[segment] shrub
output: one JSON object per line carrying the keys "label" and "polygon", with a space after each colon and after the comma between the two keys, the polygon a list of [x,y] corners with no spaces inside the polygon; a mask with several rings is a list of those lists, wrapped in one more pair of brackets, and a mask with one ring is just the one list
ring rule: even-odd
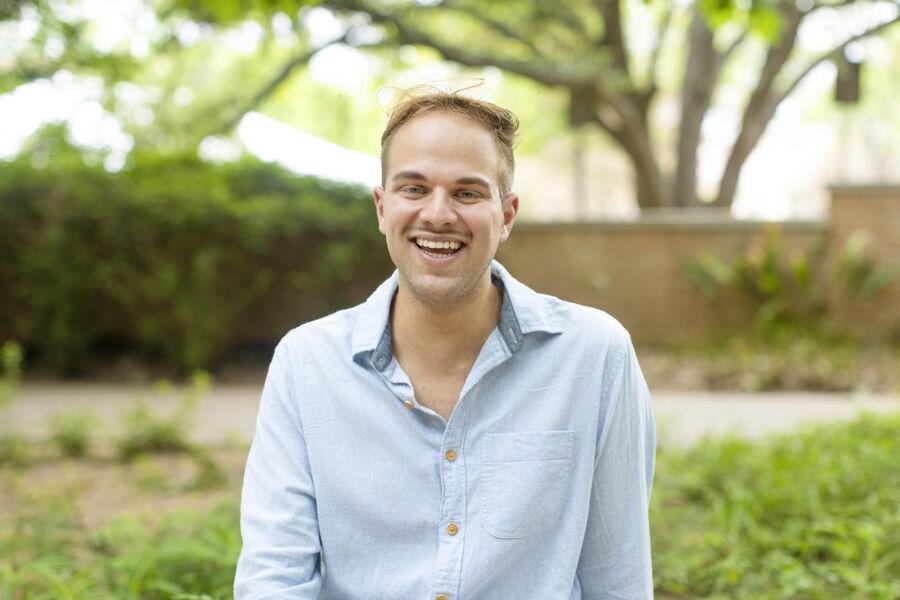
{"label": "shrub", "polygon": [[387,273],[389,263],[373,219],[370,195],[360,188],[293,176],[282,169],[248,158],[218,167],[190,155],[135,154],[130,167],[115,175],[85,163],[77,153],[59,152],[44,169],[34,167],[27,153],[11,163],[0,162],[0,281],[0,313],[6,317],[0,327],[0,336],[16,337],[42,363],[65,373],[77,373],[103,352],[134,351],[145,360],[183,373],[215,365],[233,344],[239,325],[278,283],[298,298],[314,298],[309,307],[298,306],[298,316],[310,317],[309,310],[326,311],[348,302],[347,285],[357,273]]}
{"label": "shrub", "polygon": [[894,575],[900,571],[900,512],[900,472],[895,463],[900,451],[900,414],[863,417],[849,424],[823,425],[756,443],[738,439],[708,440],[685,452],[661,453],[653,493],[652,522],[656,587],[660,597],[714,597],[744,599],[809,598],[872,598],[888,600],[900,596],[900,583]]}
{"label": "shrub", "polygon": [[709,251],[683,263],[682,270],[686,277],[700,289],[709,300],[715,299],[720,289],[729,288],[737,291],[754,306],[754,332],[762,339],[779,341],[793,336],[798,329],[816,333],[834,334],[828,319],[828,294],[831,287],[856,300],[870,300],[890,284],[898,273],[896,269],[878,266],[866,252],[868,238],[864,231],[856,231],[838,251],[834,267],[829,271],[824,263],[826,247],[821,239],[804,251],[789,257],[784,247],[783,234],[777,226],[771,225],[766,228],[764,242],[751,244],[745,251],[727,260]]}
{"label": "shrub", "polygon": [[[191,384],[180,396],[177,407],[171,414],[165,415],[150,407],[144,399],[140,399],[135,405],[124,412],[122,418],[123,432],[116,445],[121,459],[130,460],[143,453],[168,452],[192,452],[194,447],[189,439],[188,429],[193,418],[199,396],[209,390],[211,380],[207,372],[198,371],[193,374]],[[165,380],[161,380],[155,385],[157,393],[165,393],[171,389],[171,384]]]}
{"label": "shrub", "polygon": [[50,421],[50,439],[52,443],[62,455],[70,457],[81,457],[87,455],[90,449],[92,434],[100,422],[99,417],[92,411],[87,410],[56,414]]}
{"label": "shrub", "polygon": [[22,350],[20,345],[13,341],[7,341],[0,349],[0,464],[10,464],[16,466],[23,466],[30,462],[32,455],[30,445],[22,435],[9,430],[9,417],[3,413],[7,412],[12,402],[13,395],[21,376]]}

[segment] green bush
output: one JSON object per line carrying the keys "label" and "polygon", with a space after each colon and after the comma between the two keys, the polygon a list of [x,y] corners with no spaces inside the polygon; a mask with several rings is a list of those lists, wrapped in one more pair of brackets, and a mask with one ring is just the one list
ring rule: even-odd
{"label": "green bush", "polygon": [[[900,511],[900,472],[895,461],[900,452],[900,414],[862,417],[853,422],[820,426],[758,442],[737,439],[707,440],[688,450],[660,450],[650,509],[657,598],[709,598],[747,600],[844,600],[850,598],[889,600],[900,597]],[[86,530],[77,512],[78,500],[74,495],[43,490],[34,502],[20,502],[10,523],[0,522],[12,534],[0,536],[0,597],[27,600],[78,597],[108,599],[230,598],[235,566],[240,549],[238,501],[234,499],[204,512],[168,514],[152,526],[133,517],[119,518],[94,531]]]}
{"label": "green bush", "polygon": [[339,307],[347,301],[347,285],[358,272],[387,273],[389,263],[376,227],[369,193],[360,188],[294,176],[277,167],[248,158],[218,167],[190,155],[167,156],[137,153],[123,172],[112,174],[100,167],[86,165],[79,154],[63,149],[43,168],[35,167],[27,153],[12,162],[0,162],[0,280],[0,312],[4,317],[0,337],[15,337],[28,349],[30,358],[65,373],[79,373],[94,355],[132,350],[144,360],[183,372],[214,366],[230,348],[239,325],[278,282],[297,298],[312,297],[318,310]]}
{"label": "green bush", "polygon": [[782,231],[777,225],[771,224],[766,227],[764,240],[750,245],[746,250],[727,260],[708,251],[682,263],[682,273],[701,290],[708,300],[714,300],[722,289],[733,289],[750,303],[754,310],[754,332],[760,339],[778,342],[802,329],[808,332],[834,335],[833,327],[829,321],[829,290],[834,289],[839,293],[859,301],[869,300],[890,285],[898,273],[898,269],[880,266],[865,252],[869,239],[865,231],[856,231],[838,251],[832,269],[827,269],[824,239],[819,239],[803,252],[788,256]]}
{"label": "green bush", "polygon": [[13,341],[8,341],[0,347],[0,465],[9,464],[20,467],[28,464],[32,456],[30,445],[26,439],[20,434],[11,430],[9,425],[10,419],[6,413],[12,403],[13,395],[21,377],[22,350],[20,345]]}
{"label": "green bush", "polygon": [[848,424],[827,425],[757,443],[736,439],[707,441],[686,452],[661,453],[651,510],[656,586],[660,597],[752,599],[865,598],[889,600],[900,596],[900,511],[900,469],[896,466],[900,450],[900,415],[867,416]]}
{"label": "green bush", "polygon": [[[208,391],[211,384],[210,376],[204,371],[198,371],[193,374],[190,387],[180,395],[176,410],[167,415],[159,412],[142,399],[123,413],[122,424],[122,432],[116,443],[120,457],[125,460],[130,460],[144,453],[175,452],[196,452],[195,446],[189,438],[188,432],[200,395]],[[163,380],[156,383],[156,393],[167,393],[172,387],[168,381]]]}
{"label": "green bush", "polygon": [[63,456],[74,457],[86,456],[89,452],[93,433],[100,423],[98,416],[92,411],[87,410],[62,413],[53,416],[50,422],[50,441]]}

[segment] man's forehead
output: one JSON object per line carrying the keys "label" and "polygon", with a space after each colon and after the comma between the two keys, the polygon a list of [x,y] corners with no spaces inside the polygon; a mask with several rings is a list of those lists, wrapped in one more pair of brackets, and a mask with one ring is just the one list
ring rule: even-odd
{"label": "man's forehead", "polygon": [[414,117],[397,129],[386,151],[392,171],[413,171],[425,173],[427,166],[434,166],[434,161],[445,167],[456,166],[467,171],[477,167],[473,177],[496,171],[500,159],[493,134],[483,125],[471,117],[437,109]]}

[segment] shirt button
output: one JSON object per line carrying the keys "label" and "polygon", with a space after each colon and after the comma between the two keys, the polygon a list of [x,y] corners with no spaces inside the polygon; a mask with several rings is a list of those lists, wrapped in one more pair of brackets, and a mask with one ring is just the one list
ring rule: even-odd
{"label": "shirt button", "polygon": [[452,462],[456,460],[457,456],[457,452],[453,449],[448,449],[450,450],[447,450],[445,455],[447,460]]}
{"label": "shirt button", "polygon": [[436,600],[449,600],[448,596],[444,594],[438,594],[435,599]]}
{"label": "shirt button", "polygon": [[447,531],[449,535],[454,536],[457,534],[458,530],[457,524],[451,523],[447,526]]}
{"label": "shirt button", "polygon": [[407,409],[411,409],[414,407],[413,403],[409,400],[405,400],[403,404]]}

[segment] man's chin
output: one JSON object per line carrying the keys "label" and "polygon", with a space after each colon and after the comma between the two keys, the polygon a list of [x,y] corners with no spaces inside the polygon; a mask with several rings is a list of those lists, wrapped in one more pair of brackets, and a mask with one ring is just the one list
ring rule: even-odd
{"label": "man's chin", "polygon": [[420,275],[406,280],[409,293],[414,299],[424,305],[445,309],[464,304],[474,296],[477,287],[469,281],[465,281],[458,277],[454,277],[434,275]]}

